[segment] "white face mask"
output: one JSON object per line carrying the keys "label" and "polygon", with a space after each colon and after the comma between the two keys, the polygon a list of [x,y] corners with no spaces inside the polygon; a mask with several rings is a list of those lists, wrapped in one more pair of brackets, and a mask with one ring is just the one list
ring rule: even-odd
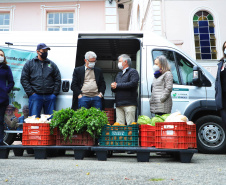
{"label": "white face mask", "polygon": [[124,62],[119,62],[118,64],[118,68],[121,70],[123,70],[123,68],[122,63]]}
{"label": "white face mask", "polygon": [[0,62],[1,64],[4,60],[4,57],[0,56]]}
{"label": "white face mask", "polygon": [[91,62],[91,64],[89,61],[88,67],[90,68],[94,68],[95,64],[95,62]]}
{"label": "white face mask", "polygon": [[160,70],[159,66],[155,65],[153,67],[154,72],[159,71]]}
{"label": "white face mask", "polygon": [[225,47],[224,53],[226,56],[226,49]]}

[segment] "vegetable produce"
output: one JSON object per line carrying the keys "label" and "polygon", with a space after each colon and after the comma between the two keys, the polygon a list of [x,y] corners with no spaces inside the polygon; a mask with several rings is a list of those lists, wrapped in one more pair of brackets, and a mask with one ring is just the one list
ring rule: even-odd
{"label": "vegetable produce", "polygon": [[141,114],[138,118],[138,119],[137,123],[140,124],[151,124],[151,120],[148,116],[142,115]]}
{"label": "vegetable produce", "polygon": [[70,108],[65,108],[67,109],[63,109],[58,111],[53,111],[53,119],[52,117],[50,125],[51,129],[51,130],[53,134],[53,128],[58,127],[59,127],[60,132],[61,131],[66,123],[67,123],[67,121],[75,115],[75,111],[74,110]]}
{"label": "vegetable produce", "polygon": [[169,116],[171,115],[169,114],[165,114],[160,117],[165,121],[165,119]]}
{"label": "vegetable produce", "polygon": [[54,111],[53,118],[51,121],[51,125],[50,123],[51,128],[54,128],[58,126],[61,133],[64,137],[64,140],[66,140],[68,136],[70,141],[75,131],[78,133],[87,132],[94,138],[98,138],[101,135],[102,127],[107,124],[108,124],[108,120],[107,116],[105,112],[100,110],[93,107],[89,109],[82,107],[82,108],[75,111],[71,109],[63,109],[59,111]]}
{"label": "vegetable produce", "polygon": [[158,122],[164,122],[164,120],[161,116],[157,115],[151,119],[151,126],[155,126],[155,123]]}
{"label": "vegetable produce", "polygon": [[165,122],[188,122],[189,121],[187,117],[183,115],[180,114],[180,112],[177,112],[173,113],[165,119]]}

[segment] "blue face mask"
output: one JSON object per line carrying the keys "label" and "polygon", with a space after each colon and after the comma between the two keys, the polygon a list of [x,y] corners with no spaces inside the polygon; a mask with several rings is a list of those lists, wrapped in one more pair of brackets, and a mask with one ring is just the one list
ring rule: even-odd
{"label": "blue face mask", "polygon": [[40,55],[42,59],[46,59],[48,55],[48,52],[39,52],[43,54],[41,55]]}

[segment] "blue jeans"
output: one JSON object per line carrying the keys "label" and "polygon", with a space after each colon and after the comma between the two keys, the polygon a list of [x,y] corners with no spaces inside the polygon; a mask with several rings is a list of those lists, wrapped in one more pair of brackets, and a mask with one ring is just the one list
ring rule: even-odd
{"label": "blue jeans", "polygon": [[99,96],[91,97],[86,96],[82,96],[82,98],[78,99],[78,108],[84,107],[88,109],[92,107],[94,107],[98,109],[98,107],[101,111],[102,109],[102,102],[100,97]]}
{"label": "blue jeans", "polygon": [[34,94],[29,97],[29,116],[35,115],[40,118],[40,116],[42,108],[44,108],[44,114],[49,114],[49,115],[53,114],[53,110],[55,110],[55,108],[56,96],[54,94],[48,95],[42,95]]}
{"label": "blue jeans", "polygon": [[4,131],[4,117],[6,109],[7,106],[5,105],[0,105],[0,145],[3,145]]}

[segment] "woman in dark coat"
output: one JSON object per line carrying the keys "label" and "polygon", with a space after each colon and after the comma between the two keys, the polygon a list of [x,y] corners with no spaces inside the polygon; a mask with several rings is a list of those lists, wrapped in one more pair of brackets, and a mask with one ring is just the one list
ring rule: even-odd
{"label": "woman in dark coat", "polygon": [[9,99],[8,94],[12,89],[14,85],[14,83],[12,73],[10,68],[7,64],[5,55],[3,51],[3,50],[0,49],[0,145],[3,145],[4,129],[4,116],[6,108],[7,107],[9,103]]}
{"label": "woman in dark coat", "polygon": [[215,98],[216,102],[217,110],[221,111],[220,112],[224,127],[226,128],[226,40],[223,45],[223,55],[224,55],[221,60],[220,60],[218,64],[218,68],[216,80],[215,87]]}

